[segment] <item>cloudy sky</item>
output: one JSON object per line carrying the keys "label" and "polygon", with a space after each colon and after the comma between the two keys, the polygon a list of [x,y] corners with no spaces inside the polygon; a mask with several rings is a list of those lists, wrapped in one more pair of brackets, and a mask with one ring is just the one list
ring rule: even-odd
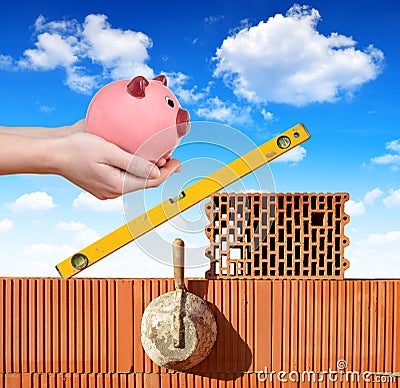
{"label": "cloudy sky", "polygon": [[[259,144],[299,122],[303,122],[313,136],[308,142],[258,174],[263,189],[272,186],[278,192],[349,192],[351,197],[346,209],[352,218],[345,231],[352,241],[344,253],[351,265],[345,277],[400,277],[400,158],[399,97],[400,62],[397,38],[400,28],[398,22],[399,5],[392,1],[311,1],[299,4],[288,1],[231,1],[173,2],[69,1],[67,5],[56,2],[17,0],[2,6],[0,17],[0,125],[40,125],[49,127],[73,123],[84,116],[93,94],[101,87],[113,80],[167,74],[171,88],[194,120],[204,120],[228,125],[238,132],[228,141],[226,136],[216,140],[220,148],[227,147],[239,153],[243,145]],[[127,214],[123,207],[140,211],[143,207],[132,205],[145,198],[156,203],[160,192],[138,193],[136,197],[101,202],[59,177],[24,175],[0,177],[0,262],[2,275],[23,276],[58,276],[53,265],[124,223]],[[169,225],[164,225],[151,237],[153,244],[131,244],[84,272],[82,276],[171,276],[171,270],[164,262],[170,258],[169,250],[157,261],[163,253],[146,252],[157,240],[166,243],[190,223],[198,233],[187,237],[189,244],[203,250],[207,242],[201,232],[205,221],[199,210]],[[222,151],[215,152],[200,143],[190,149],[190,140],[209,140],[210,129],[199,129],[188,142],[190,150],[183,148],[176,151],[183,163],[187,180],[195,174],[209,173],[195,170],[203,165],[204,157],[225,163]],[[205,261],[188,270],[188,276],[202,276],[207,267]],[[194,155],[203,162],[190,166]],[[245,190],[257,189],[249,183]]]}

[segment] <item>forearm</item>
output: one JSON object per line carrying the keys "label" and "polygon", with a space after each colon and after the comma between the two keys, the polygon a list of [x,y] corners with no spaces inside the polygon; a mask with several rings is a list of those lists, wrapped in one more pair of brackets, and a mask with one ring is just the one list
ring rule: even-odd
{"label": "forearm", "polygon": [[7,134],[19,136],[25,136],[35,138],[42,138],[40,139],[49,138],[56,138],[66,136],[72,133],[72,126],[65,126],[53,128],[42,127],[24,126],[0,126],[0,134]]}
{"label": "forearm", "polygon": [[38,173],[42,174],[57,173],[57,160],[59,153],[59,140],[54,138],[38,138],[4,133],[0,133],[0,175],[24,173]]}

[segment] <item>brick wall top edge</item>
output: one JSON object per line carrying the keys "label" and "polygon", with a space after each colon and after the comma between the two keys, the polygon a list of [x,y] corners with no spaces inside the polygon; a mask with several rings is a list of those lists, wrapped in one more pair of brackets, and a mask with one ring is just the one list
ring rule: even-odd
{"label": "brick wall top edge", "polygon": [[[226,278],[217,279],[195,278],[185,278],[185,282],[217,282],[223,281],[238,282],[260,281],[261,282],[342,282],[355,283],[359,282],[368,283],[388,283],[393,282],[400,283],[400,278],[382,278],[360,279],[356,278],[336,279],[262,279],[248,279]],[[154,278],[80,278],[63,279],[55,277],[0,277],[0,282],[6,280],[19,281],[41,281],[48,282],[46,281],[75,282],[95,281],[118,282],[132,282],[136,281],[153,282],[161,280],[168,280],[172,282],[173,278],[166,277]]]}

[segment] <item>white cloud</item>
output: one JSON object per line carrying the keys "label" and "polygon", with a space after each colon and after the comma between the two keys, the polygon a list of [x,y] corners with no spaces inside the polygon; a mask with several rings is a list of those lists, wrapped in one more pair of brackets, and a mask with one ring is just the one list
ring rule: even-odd
{"label": "white cloud", "polygon": [[356,201],[349,199],[345,204],[345,212],[351,216],[353,216],[364,215],[366,210],[363,201]]}
{"label": "white cloud", "polygon": [[85,229],[79,231],[74,235],[73,240],[76,243],[80,245],[88,245],[94,242],[100,238],[99,234],[93,229],[89,228],[85,228]]}
{"label": "white cloud", "polygon": [[199,100],[203,100],[210,94],[210,90],[213,83],[211,82],[204,88],[200,90],[197,85],[196,85],[191,88],[186,88],[185,86],[191,78],[187,75],[180,72],[162,72],[167,76],[169,88],[172,90],[183,104],[188,104],[193,105],[198,104]]}
{"label": "white cloud", "polygon": [[384,194],[383,191],[378,188],[374,188],[366,193],[364,197],[364,203],[368,205],[373,205],[375,202],[375,200],[382,196]]}
{"label": "white cloud", "polygon": [[47,105],[42,105],[39,107],[39,111],[47,114],[52,114],[50,113],[54,112],[55,108],[52,107]]}
{"label": "white cloud", "polygon": [[385,146],[386,150],[390,151],[392,153],[387,153],[383,155],[372,158],[371,161],[372,164],[381,165],[391,165],[392,169],[393,170],[397,170],[397,169],[400,164],[400,139],[396,139],[386,143]]}
{"label": "white cloud", "polygon": [[150,38],[142,32],[138,32],[127,30],[114,29],[107,21],[107,16],[91,14],[86,17],[83,27],[83,31],[82,35],[84,44],[88,47],[87,53],[90,59],[102,66],[105,71],[109,73],[112,79],[131,78],[133,75],[140,74],[147,77],[153,77],[153,70],[144,63],[149,59],[148,49],[152,47],[152,42]]}
{"label": "white cloud", "polygon": [[396,190],[392,190],[390,191],[390,195],[384,198],[383,200],[383,204],[388,208],[400,208],[400,189]]}
{"label": "white cloud", "polygon": [[305,158],[306,154],[306,150],[305,148],[301,146],[297,146],[280,156],[272,162],[281,163],[291,163],[295,164],[301,161]]}
{"label": "white cloud", "polygon": [[74,247],[67,245],[61,245],[61,246],[53,244],[41,243],[33,244],[25,248],[24,253],[29,256],[29,255],[36,256],[51,256],[57,259],[58,258],[68,257],[70,255],[76,250]]}
{"label": "white cloud", "polygon": [[78,197],[73,200],[73,207],[79,210],[86,209],[93,210],[97,212],[117,212],[117,211],[121,212],[123,208],[123,202],[121,197],[113,199],[101,200],[97,198],[91,194],[86,192],[81,192]]}
{"label": "white cloud", "polygon": [[251,111],[251,107],[241,107],[236,104],[223,101],[219,99],[219,97],[208,98],[196,111],[196,114],[200,117],[204,118],[208,120],[214,120],[225,123],[230,124],[252,124]]}
{"label": "white cloud", "polygon": [[[63,68],[66,73],[65,85],[80,93],[89,93],[103,82],[111,80],[130,78],[138,74],[151,78],[154,74],[152,69],[146,63],[149,58],[148,49],[152,48],[152,41],[148,36],[141,32],[113,28],[107,21],[107,16],[99,14],[90,14],[85,19],[84,23],[80,24],[77,20],[47,21],[40,15],[35,22],[34,27],[35,47],[26,49],[18,61],[7,55],[0,55],[0,69],[27,69],[45,71]],[[87,65],[87,61],[100,65],[102,70],[100,75],[91,75]]]}
{"label": "white cloud", "polygon": [[14,62],[12,57],[8,55],[1,55],[0,53],[0,69],[7,70],[12,70],[14,67]]}
{"label": "white cloud", "polygon": [[220,15],[216,16],[212,16],[204,18],[205,23],[210,26],[215,24],[220,20],[224,19],[224,17],[223,15]]}
{"label": "white cloud", "polygon": [[3,218],[5,219],[0,220],[0,234],[7,232],[12,229],[14,225],[13,221],[7,218]]}
{"label": "white cloud", "polygon": [[56,227],[58,230],[67,231],[73,231],[75,232],[83,230],[86,228],[86,225],[80,222],[72,221],[67,222],[61,221],[59,221],[56,226]]}
{"label": "white cloud", "polygon": [[363,84],[376,78],[380,72],[384,56],[382,52],[371,45],[364,51],[355,49],[356,41],[352,38],[336,33],[326,36],[317,31],[316,27],[321,17],[318,11],[307,6],[302,6],[295,4],[285,15],[277,14],[266,21],[262,21],[256,26],[242,29],[236,34],[226,38],[216,52],[214,59],[216,63],[214,76],[223,78],[226,84],[234,90],[235,94],[254,102],[273,102],[293,104],[299,106],[314,102],[334,102],[344,94],[350,94]]}
{"label": "white cloud", "polygon": [[263,117],[266,122],[270,122],[274,121],[274,116],[272,112],[268,111],[267,112],[264,108],[263,110],[262,108],[261,113]]}
{"label": "white cloud", "polygon": [[15,212],[30,211],[45,211],[50,210],[58,206],[53,201],[52,196],[45,192],[33,192],[31,193],[23,194],[12,203],[9,203],[8,206],[10,208]]}
{"label": "white cloud", "polygon": [[68,68],[78,61],[78,57],[77,56],[79,49],[76,38],[71,36],[63,37],[56,33],[50,33],[46,32],[37,36],[36,49],[28,49],[24,51],[24,56],[18,63],[21,68],[30,68],[34,70],[53,70],[58,67],[63,67]]}
{"label": "white cloud", "polygon": [[400,245],[400,231],[391,231],[384,234],[371,234],[367,239],[356,242],[352,242],[346,253],[351,265],[348,271],[346,271],[346,277],[371,278],[400,278],[400,263],[399,259]]}
{"label": "white cloud", "polygon": [[81,245],[87,245],[99,239],[99,234],[93,229],[87,227],[84,223],[73,221],[66,222],[62,221],[59,221],[56,226],[56,229],[69,232],[74,232],[73,239],[74,243]]}

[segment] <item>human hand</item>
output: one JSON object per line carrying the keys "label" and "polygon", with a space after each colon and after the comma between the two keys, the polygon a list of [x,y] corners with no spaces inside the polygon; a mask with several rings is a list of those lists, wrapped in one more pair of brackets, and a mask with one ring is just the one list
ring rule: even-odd
{"label": "human hand", "polygon": [[59,149],[55,151],[58,155],[59,161],[56,165],[58,169],[57,173],[73,183],[101,199],[108,199],[117,197],[124,193],[135,191],[140,189],[158,186],[173,173],[181,170],[180,162],[174,158],[162,163],[162,168],[159,168],[150,162],[142,158],[126,152],[115,145],[97,136],[84,132],[84,121],[82,120],[71,126],[71,134],[57,139]]}

